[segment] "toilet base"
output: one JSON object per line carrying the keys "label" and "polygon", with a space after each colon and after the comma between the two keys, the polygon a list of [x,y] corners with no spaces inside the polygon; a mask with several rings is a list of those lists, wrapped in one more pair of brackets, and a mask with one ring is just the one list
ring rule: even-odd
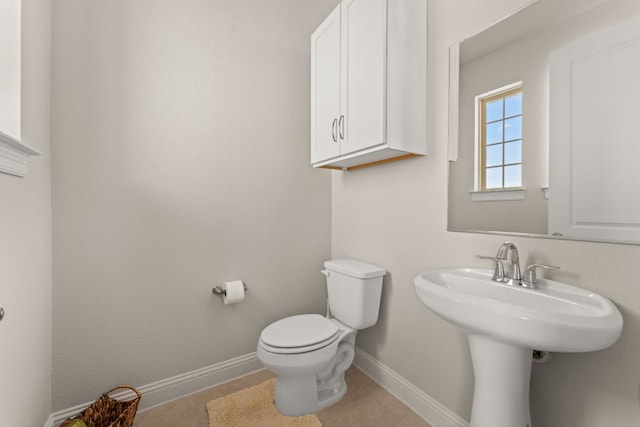
{"label": "toilet base", "polygon": [[315,376],[290,376],[278,375],[276,381],[274,395],[274,403],[277,409],[281,414],[289,416],[297,416],[304,415],[316,412],[320,409],[318,399]]}
{"label": "toilet base", "polygon": [[306,415],[317,412],[339,401],[346,393],[347,389],[346,382],[342,381],[343,385],[335,389],[318,391],[316,385],[316,377],[286,377],[278,376],[275,387],[274,396],[274,403],[279,413],[288,416],[299,416]]}
{"label": "toilet base", "polygon": [[339,344],[335,355],[326,366],[319,373],[308,375],[289,375],[281,373],[277,374],[274,396],[274,402],[278,411],[284,415],[291,416],[299,416],[316,412],[337,402],[346,394],[347,388],[345,377],[345,372],[352,363],[355,355],[354,346],[349,338]]}

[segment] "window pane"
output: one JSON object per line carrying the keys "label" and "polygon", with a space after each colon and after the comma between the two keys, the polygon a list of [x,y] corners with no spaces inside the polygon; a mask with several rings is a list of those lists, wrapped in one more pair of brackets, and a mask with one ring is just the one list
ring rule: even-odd
{"label": "window pane", "polygon": [[504,144],[504,148],[505,152],[504,160],[505,164],[517,163],[521,163],[522,161],[521,145],[521,141],[515,141],[508,143]]}
{"label": "window pane", "polygon": [[523,118],[522,113],[523,107],[522,103],[523,97],[522,88],[512,86],[500,88],[486,94],[485,98],[478,98],[478,105],[483,115],[482,120],[478,125],[477,153],[481,153],[481,160],[480,171],[483,176],[479,177],[483,185],[483,190],[492,190],[504,188],[522,187],[522,180]]}
{"label": "window pane", "polygon": [[503,118],[503,99],[499,99],[486,104],[485,118],[485,122],[492,122]]}
{"label": "window pane", "polygon": [[502,188],[502,167],[498,167],[494,168],[488,168],[486,171],[486,180],[485,185],[487,189]]}
{"label": "window pane", "polygon": [[486,147],[486,161],[485,163],[487,167],[494,166],[498,166],[503,164],[503,144],[499,144]]}
{"label": "window pane", "polygon": [[521,116],[515,117],[511,119],[505,120],[505,141],[512,140],[522,139],[522,118]]}
{"label": "window pane", "polygon": [[505,167],[505,178],[504,187],[522,187],[521,178],[521,165],[515,165],[513,166],[509,166]]}
{"label": "window pane", "polygon": [[502,129],[503,129],[503,121],[499,121],[494,123],[490,123],[486,125],[486,145],[497,143],[503,141]]}
{"label": "window pane", "polygon": [[509,96],[505,98],[505,117],[510,117],[522,114],[522,92]]}

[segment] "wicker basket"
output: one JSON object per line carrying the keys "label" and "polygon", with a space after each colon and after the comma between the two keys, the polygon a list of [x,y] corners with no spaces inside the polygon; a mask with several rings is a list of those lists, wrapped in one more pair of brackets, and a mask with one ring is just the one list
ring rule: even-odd
{"label": "wicker basket", "polygon": [[[131,427],[133,423],[137,410],[138,405],[142,395],[135,387],[128,385],[119,385],[103,393],[101,397],[74,418],[80,419],[86,423],[88,427]],[[127,389],[133,391],[137,396],[130,400],[117,400],[109,396],[114,392],[123,389]]]}

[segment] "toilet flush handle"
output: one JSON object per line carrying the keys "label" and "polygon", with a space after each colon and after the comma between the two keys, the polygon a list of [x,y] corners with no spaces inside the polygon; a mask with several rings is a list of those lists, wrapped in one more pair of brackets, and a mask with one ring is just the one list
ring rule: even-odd
{"label": "toilet flush handle", "polygon": [[321,270],[321,273],[327,277],[331,276],[330,275],[330,272],[327,270]]}

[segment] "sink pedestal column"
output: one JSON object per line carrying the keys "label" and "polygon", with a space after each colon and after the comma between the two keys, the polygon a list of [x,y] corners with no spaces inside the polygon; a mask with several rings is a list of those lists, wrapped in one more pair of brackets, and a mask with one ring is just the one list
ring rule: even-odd
{"label": "sink pedestal column", "polygon": [[531,427],[529,404],[529,392],[532,356],[532,350],[496,341],[484,335],[469,334],[469,340],[475,379],[475,386],[471,419],[471,427]]}

